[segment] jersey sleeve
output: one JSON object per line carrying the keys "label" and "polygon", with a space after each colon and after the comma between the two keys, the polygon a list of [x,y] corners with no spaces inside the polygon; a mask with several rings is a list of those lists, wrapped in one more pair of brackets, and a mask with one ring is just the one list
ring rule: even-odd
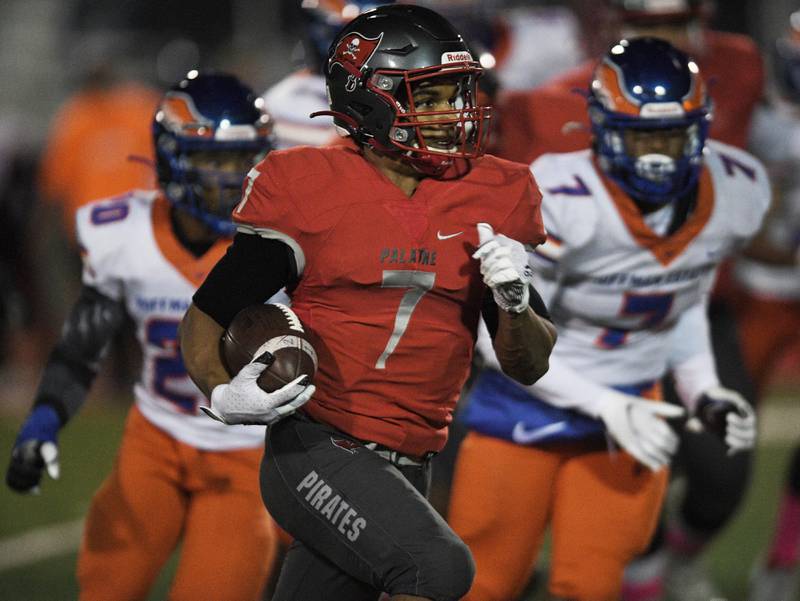
{"label": "jersey sleeve", "polygon": [[232,214],[239,232],[258,235],[264,238],[280,240],[292,249],[295,259],[298,278],[304,272],[306,252],[303,247],[308,247],[311,227],[291,192],[291,183],[281,170],[277,160],[273,160],[272,153],[250,171],[244,183],[242,199]]}
{"label": "jersey sleeve", "polygon": [[545,242],[531,251],[528,259],[537,279],[557,279],[559,272],[563,271],[570,252],[584,244],[591,238],[594,226],[594,206],[588,194],[580,196],[562,192],[570,185],[574,185],[576,180],[570,169],[564,169],[562,155],[547,154],[536,160],[531,166],[531,170],[542,188],[541,212],[546,235]]}
{"label": "jersey sleeve", "polygon": [[120,271],[120,242],[128,238],[124,235],[120,235],[120,227],[114,227],[115,222],[122,222],[128,218],[130,207],[126,202],[121,201],[98,204],[91,204],[81,208],[76,214],[76,230],[82,263],[82,281],[85,286],[98,290],[102,294],[117,302],[124,296],[124,286]]}
{"label": "jersey sleeve", "polygon": [[764,166],[756,157],[737,148],[717,143],[715,147],[719,158],[722,162],[729,188],[726,192],[728,196],[727,201],[735,204],[736,211],[730,211],[730,222],[735,248],[742,248],[759,230],[772,201],[772,190],[769,178]]}
{"label": "jersey sleeve", "polygon": [[[498,112],[501,116],[499,122],[502,129],[501,133],[498,137],[496,152],[497,156],[505,159],[528,164],[535,156],[534,116],[530,111],[532,103],[529,99],[531,92],[513,90],[501,93],[498,105]],[[503,120],[502,117],[507,115],[509,119]]]}
{"label": "jersey sleeve", "polygon": [[669,360],[675,382],[675,387],[681,400],[686,407],[692,410],[701,394],[710,388],[719,385],[719,381],[712,349],[707,313],[708,307],[707,298],[682,313],[670,335],[670,353]]}
{"label": "jersey sleeve", "polygon": [[528,170],[518,187],[518,200],[509,214],[499,228],[499,232],[530,247],[537,246],[545,241],[546,235],[541,212],[542,195],[531,173]]}

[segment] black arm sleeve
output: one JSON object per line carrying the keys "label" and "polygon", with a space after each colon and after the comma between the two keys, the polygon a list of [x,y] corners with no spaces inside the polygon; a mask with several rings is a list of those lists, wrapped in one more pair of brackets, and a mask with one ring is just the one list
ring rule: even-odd
{"label": "black arm sleeve", "polygon": [[226,253],[215,266],[193,297],[193,303],[225,329],[236,314],[245,307],[253,304],[262,303],[284,287],[295,282],[297,278],[297,272],[294,254],[286,244],[278,240],[265,238],[254,234],[237,233]]}
{"label": "black arm sleeve", "polygon": [[[483,300],[482,315],[491,336],[494,340],[498,326],[498,308],[491,292],[487,290]],[[529,301],[529,305],[537,315],[552,322],[552,320],[543,300],[533,286],[529,286],[529,290],[530,296]]]}
{"label": "black arm sleeve", "polygon": [[123,303],[109,298],[93,288],[84,286],[63,327],[58,342],[51,352],[44,370],[35,399],[35,405],[48,404],[55,408],[63,425],[79,410],[96,375],[101,361],[113,336],[124,320],[125,310]]}

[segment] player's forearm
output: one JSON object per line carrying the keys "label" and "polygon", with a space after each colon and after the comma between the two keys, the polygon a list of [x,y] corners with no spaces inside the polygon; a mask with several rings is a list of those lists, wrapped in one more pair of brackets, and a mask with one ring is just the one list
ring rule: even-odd
{"label": "player's forearm", "polygon": [[499,310],[497,333],[493,341],[494,349],[503,372],[510,377],[525,385],[531,385],[547,372],[549,364],[549,357],[556,339],[556,330],[548,320],[539,316],[530,307],[518,315]]}
{"label": "player's forearm", "polygon": [[84,286],[62,327],[60,338],[51,352],[44,370],[34,401],[35,405],[51,405],[58,413],[62,426],[78,412],[84,402],[108,345],[124,319],[124,308],[121,302],[113,300],[92,287]]}
{"label": "player's forearm", "polygon": [[670,334],[669,341],[670,348],[669,365],[674,377],[675,388],[683,404],[690,410],[694,410],[694,405],[701,394],[708,389],[719,385],[711,341],[706,302],[701,302],[684,310]]}
{"label": "player's forearm", "polygon": [[195,383],[208,398],[214,387],[230,380],[226,370],[222,363],[219,352],[219,341],[224,329],[205,313],[192,304],[182,320],[179,331],[181,351],[187,372]]}

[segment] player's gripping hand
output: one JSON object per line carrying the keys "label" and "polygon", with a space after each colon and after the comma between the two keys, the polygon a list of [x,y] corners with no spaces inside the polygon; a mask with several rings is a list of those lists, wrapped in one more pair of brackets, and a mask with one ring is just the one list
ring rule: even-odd
{"label": "player's gripping hand", "polygon": [[272,354],[264,353],[243,367],[229,383],[216,386],[212,391],[209,407],[200,407],[210,417],[227,424],[269,425],[294,412],[311,398],[315,390],[315,386],[310,384],[307,376],[301,376],[273,392],[267,392],[258,386],[257,381],[262,372],[270,365],[273,359]]}
{"label": "player's gripping hand", "polygon": [[605,398],[601,400],[599,415],[611,435],[621,447],[641,463],[653,471],[657,471],[668,464],[678,447],[679,439],[664,419],[677,418],[685,414],[684,408],[663,402],[657,402],[613,391],[609,391]]}
{"label": "player's gripping hand", "polygon": [[529,301],[529,288],[530,272],[527,262],[527,252],[522,244],[501,234],[495,234],[491,225],[487,223],[478,223],[479,247],[472,257],[481,261],[480,269],[485,284],[491,289],[496,303],[503,310],[513,313],[521,313],[527,308]]}
{"label": "player's gripping hand", "polygon": [[718,386],[706,390],[699,398],[694,416],[687,425],[690,430],[706,430],[714,433],[723,440],[728,448],[728,455],[732,455],[737,452],[752,449],[755,444],[757,436],[757,421],[753,408],[740,394],[733,390]]}
{"label": "player's gripping hand", "polygon": [[58,414],[52,406],[43,404],[35,407],[28,416],[21,428],[13,448],[10,462],[6,475],[6,483],[12,489],[20,493],[39,494],[42,475],[45,469],[51,478],[58,479],[60,472],[58,458],[57,435],[61,425]]}

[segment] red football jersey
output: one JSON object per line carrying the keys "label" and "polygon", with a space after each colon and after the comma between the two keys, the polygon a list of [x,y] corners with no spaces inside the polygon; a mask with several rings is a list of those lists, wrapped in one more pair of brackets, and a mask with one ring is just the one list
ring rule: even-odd
{"label": "red football jersey", "polygon": [[[596,62],[589,61],[536,89],[505,94],[498,104],[499,121],[502,125],[502,135],[496,147],[497,154],[507,159],[528,163],[544,153],[573,151],[589,147],[591,139],[585,98],[573,90],[588,90]],[[763,94],[763,63],[758,48],[750,38],[736,34],[708,31],[704,35],[704,52],[696,57],[713,102],[713,118],[710,130],[710,138],[743,148],[746,146],[748,133],[753,110]]]}
{"label": "red football jersey", "polygon": [[240,230],[286,241],[294,251],[300,277],[292,295],[292,306],[305,325],[319,357],[315,397],[303,408],[308,414],[359,439],[373,441],[414,456],[443,448],[453,408],[468,373],[484,289],[478,260],[470,258],[478,244],[477,222],[488,222],[500,233],[532,246],[545,240],[540,211],[541,194],[526,166],[487,156],[473,162],[471,170],[459,179],[424,179],[409,198],[351,146],[320,148],[302,147],[272,152],[249,174],[243,199],[233,214]]}

